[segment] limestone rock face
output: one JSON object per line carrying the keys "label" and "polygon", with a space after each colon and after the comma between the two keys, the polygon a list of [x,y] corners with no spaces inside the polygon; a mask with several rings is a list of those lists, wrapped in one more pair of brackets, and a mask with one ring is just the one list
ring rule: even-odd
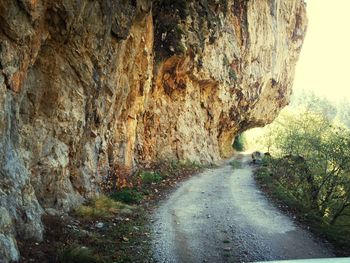
{"label": "limestone rock face", "polygon": [[202,0],[198,1],[144,0],[92,0],[88,1],[0,0],[0,247],[0,263],[19,259],[16,243],[16,237],[41,239],[43,234],[41,215],[46,211],[68,211],[86,199],[99,194],[101,185],[106,178],[118,174],[118,167],[134,168],[147,165],[158,160],[171,160],[203,162],[214,162],[231,154],[231,144],[235,135],[251,127],[262,126],[272,121],[289,100],[294,76],[294,68],[302,45],[307,23],[304,1],[300,0]]}

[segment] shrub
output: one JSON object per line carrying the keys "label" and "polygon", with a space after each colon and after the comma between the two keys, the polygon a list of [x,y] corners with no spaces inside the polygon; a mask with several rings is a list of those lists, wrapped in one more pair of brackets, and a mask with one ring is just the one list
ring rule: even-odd
{"label": "shrub", "polygon": [[135,189],[133,189],[125,188],[111,194],[110,197],[114,200],[123,202],[128,204],[132,203],[136,203],[142,200],[143,198],[143,194]]}
{"label": "shrub", "polygon": [[163,179],[160,173],[155,172],[151,172],[145,171],[146,172],[141,172],[139,175],[141,179],[144,184],[158,183],[159,182]]}

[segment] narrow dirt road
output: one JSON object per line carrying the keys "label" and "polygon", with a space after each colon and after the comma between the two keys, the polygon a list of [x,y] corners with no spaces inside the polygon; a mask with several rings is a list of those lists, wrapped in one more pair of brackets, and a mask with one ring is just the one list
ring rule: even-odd
{"label": "narrow dirt road", "polygon": [[332,253],[321,242],[314,239],[310,233],[300,228],[289,218],[283,214],[271,204],[257,187],[252,175],[252,169],[248,164],[248,156],[241,159],[242,169],[234,169],[228,164],[216,169],[210,169],[186,181],[162,203],[156,211],[153,225],[154,233],[153,247],[155,260],[161,262],[244,262],[270,260],[333,257]]}

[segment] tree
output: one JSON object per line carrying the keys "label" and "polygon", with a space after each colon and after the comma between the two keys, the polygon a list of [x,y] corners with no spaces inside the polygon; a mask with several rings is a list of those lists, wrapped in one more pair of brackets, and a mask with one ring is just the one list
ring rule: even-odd
{"label": "tree", "polygon": [[[273,138],[273,143],[276,149],[275,154],[281,157],[280,162],[276,171],[276,177],[279,182],[290,190],[295,197],[317,211],[326,221],[333,224],[337,222],[338,218],[349,212],[350,204],[350,130],[341,124],[333,122],[327,117],[318,112],[304,110],[304,111],[295,111],[285,112],[279,116],[276,122],[269,127],[266,131],[269,145],[271,144],[270,139]],[[274,131],[273,137],[270,133]]]}
{"label": "tree", "polygon": [[291,104],[291,108],[296,109],[302,109],[310,112],[317,113],[325,117],[331,121],[337,116],[337,112],[338,110],[336,106],[336,105],[326,98],[318,96],[312,91],[303,91],[299,93],[298,93],[293,96]]}
{"label": "tree", "polygon": [[337,118],[338,120],[349,128],[350,128],[350,104],[349,100],[345,99],[342,99],[338,105]]}

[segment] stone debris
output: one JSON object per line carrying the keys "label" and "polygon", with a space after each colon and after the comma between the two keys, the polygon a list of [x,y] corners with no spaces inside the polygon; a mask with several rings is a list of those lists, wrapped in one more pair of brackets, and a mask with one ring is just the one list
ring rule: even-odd
{"label": "stone debris", "polygon": [[99,222],[95,224],[95,227],[99,229],[101,229],[106,225],[102,222]]}

